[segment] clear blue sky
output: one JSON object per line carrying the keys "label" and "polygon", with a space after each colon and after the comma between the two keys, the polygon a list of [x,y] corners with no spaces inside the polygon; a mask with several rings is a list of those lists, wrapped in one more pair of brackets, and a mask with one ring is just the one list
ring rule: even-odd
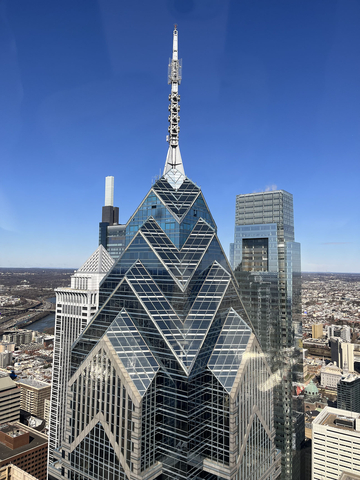
{"label": "clear blue sky", "polygon": [[220,239],[226,252],[233,237],[235,195],[276,187],[294,194],[296,240],[302,243],[302,267],[304,271],[360,272],[359,182],[360,174],[360,2],[353,0],[154,0],[117,1],[113,0],[1,0],[0,8],[0,266],[21,267],[79,267],[98,246],[98,224],[104,199],[104,177],[115,176],[115,205],[120,206],[120,219],[124,224],[148,191],[165,162],[168,107],[167,63],[171,53],[173,24],[177,22],[179,31],[179,54],[183,61],[183,81],[180,88],[181,98],[180,146],[187,176],[201,186],[217,224]]}

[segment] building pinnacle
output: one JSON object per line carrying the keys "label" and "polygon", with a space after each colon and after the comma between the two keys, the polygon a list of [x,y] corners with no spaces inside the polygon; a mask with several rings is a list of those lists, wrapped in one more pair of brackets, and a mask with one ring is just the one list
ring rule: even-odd
{"label": "building pinnacle", "polygon": [[169,123],[167,139],[169,146],[163,174],[172,185],[174,189],[178,189],[185,178],[185,174],[179,147],[179,126],[180,118],[179,114],[180,108],[180,96],[178,92],[178,86],[180,85],[182,77],[182,61],[178,59],[178,33],[177,26],[175,24],[173,34],[173,50],[172,57],[169,61],[168,70],[168,84],[171,84],[171,92],[169,96],[169,115],[168,117]]}

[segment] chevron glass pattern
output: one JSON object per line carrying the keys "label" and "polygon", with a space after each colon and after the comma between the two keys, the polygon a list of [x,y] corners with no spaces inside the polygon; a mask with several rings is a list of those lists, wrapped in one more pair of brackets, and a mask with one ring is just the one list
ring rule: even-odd
{"label": "chevron glass pattern", "polygon": [[68,393],[68,413],[65,440],[57,456],[57,464],[49,467],[50,478],[129,480],[252,479],[276,479],[279,473],[279,457],[274,446],[273,400],[270,370],[256,338],[238,292],[237,284],[217,237],[216,226],[199,187],[186,177],[178,190],[163,176],[153,186],[126,226],[127,248],[101,284],[99,310],[72,348],[71,371]]}

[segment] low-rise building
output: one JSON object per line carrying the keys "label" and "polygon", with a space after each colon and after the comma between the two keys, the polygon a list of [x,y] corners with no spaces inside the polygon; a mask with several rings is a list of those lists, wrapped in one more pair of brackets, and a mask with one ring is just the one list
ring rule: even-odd
{"label": "low-rise building", "polygon": [[336,389],[339,382],[342,376],[342,370],[335,364],[330,363],[327,365],[322,367],[321,370],[321,386],[325,388],[332,389]]}
{"label": "low-rise building", "polygon": [[37,480],[35,477],[13,464],[9,464],[0,468],[0,480]]}
{"label": "low-rise building", "polygon": [[306,378],[307,375],[314,377],[314,376],[319,375],[323,364],[322,360],[314,358],[306,358],[303,363],[304,367],[304,377]]}
{"label": "low-rise building", "polygon": [[0,468],[10,464],[14,464],[26,472],[32,475],[39,480],[46,480],[47,474],[47,436],[33,429],[18,422],[13,423],[7,423],[0,426]]}

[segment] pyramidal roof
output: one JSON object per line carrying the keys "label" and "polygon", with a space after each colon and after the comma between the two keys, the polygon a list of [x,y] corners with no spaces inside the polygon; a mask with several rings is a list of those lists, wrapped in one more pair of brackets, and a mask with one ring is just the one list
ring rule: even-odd
{"label": "pyramidal roof", "polygon": [[105,248],[101,244],[82,266],[78,269],[76,273],[107,273],[111,269],[115,262]]}

